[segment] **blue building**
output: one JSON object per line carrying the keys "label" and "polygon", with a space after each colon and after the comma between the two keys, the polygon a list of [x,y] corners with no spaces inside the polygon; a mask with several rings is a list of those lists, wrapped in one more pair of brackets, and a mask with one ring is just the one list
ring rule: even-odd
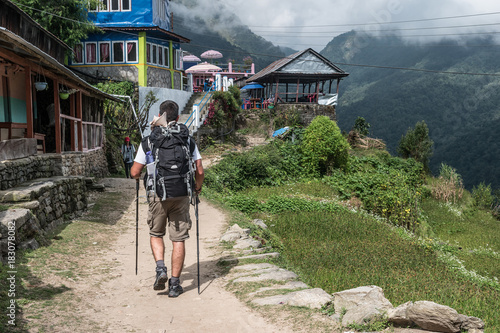
{"label": "blue building", "polygon": [[94,77],[136,82],[140,87],[152,87],[182,90],[184,86],[183,82],[184,78],[181,43],[189,43],[188,39],[172,32],[170,5],[170,0],[101,0],[100,7],[91,9],[89,16],[104,33],[91,35],[84,41],[74,47],[74,57],[70,62],[70,66],[78,72]]}

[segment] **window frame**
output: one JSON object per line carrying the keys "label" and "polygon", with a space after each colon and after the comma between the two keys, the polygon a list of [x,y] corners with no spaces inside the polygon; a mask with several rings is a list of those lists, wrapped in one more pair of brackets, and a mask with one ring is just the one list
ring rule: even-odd
{"label": "window frame", "polygon": [[[72,64],[78,65],[86,63],[85,62],[85,48],[84,43],[79,43],[75,44],[72,51],[73,51],[74,56],[71,60]],[[82,57],[81,62],[77,62],[76,59],[76,54],[75,49],[77,46],[81,46],[82,50],[81,51]]]}
{"label": "window frame", "polygon": [[[130,41],[125,41],[125,45],[127,52],[126,50],[125,62],[128,63],[138,63],[138,41],[136,40],[128,40]],[[128,45],[130,43],[134,43],[135,45],[135,61],[131,61],[129,60]]]}
{"label": "window frame", "polygon": [[[108,1],[108,7],[110,12],[120,12],[121,10],[121,0],[106,0]],[[113,1],[116,1],[117,3],[117,9],[112,9],[112,7]]]}
{"label": "window frame", "polygon": [[146,63],[148,64],[152,64],[151,61],[152,57],[151,56],[152,44],[147,42],[146,45]]}
{"label": "window frame", "polygon": [[164,67],[164,64],[163,47],[162,45],[158,45],[157,50],[157,54],[158,54],[157,58],[158,62],[158,66]]}
{"label": "window frame", "polygon": [[[132,1],[130,0],[120,0],[120,7],[121,11],[126,12],[131,11],[131,9]],[[123,7],[124,2],[128,2],[128,5],[129,9],[123,9],[124,5]]]}
{"label": "window frame", "polygon": [[170,56],[169,47],[163,47],[164,49],[164,66],[168,68],[170,68]]}
{"label": "window frame", "polygon": [[[94,41],[90,42],[85,42],[85,54],[84,61],[85,59],[85,64],[98,64],[98,57],[97,50],[98,52],[97,46],[98,48],[98,43]],[[94,44],[95,46],[95,62],[91,62],[87,61],[88,52],[87,51],[87,45],[89,45],[90,44]]]}
{"label": "window frame", "polygon": [[175,49],[175,60],[174,58],[175,64],[175,69],[178,70],[182,69],[182,63],[181,59],[182,55],[182,50],[180,49]]}
{"label": "window frame", "polygon": [[[111,43],[110,41],[101,41],[99,42],[98,43],[98,63],[101,64],[111,64],[112,60],[112,56]],[[101,61],[101,45],[104,44],[108,44],[109,48],[109,52],[108,57],[109,61],[107,62]]]}
{"label": "window frame", "polygon": [[[121,64],[125,63],[126,57],[125,51],[124,46],[125,48],[124,41],[122,40],[120,41],[112,41],[112,63]],[[121,43],[122,45],[122,49],[121,47],[122,53],[122,61],[115,61],[115,44],[119,44]]]}
{"label": "window frame", "polygon": [[151,55],[152,53],[152,58],[151,60],[153,65],[158,65],[158,44],[152,44]]}

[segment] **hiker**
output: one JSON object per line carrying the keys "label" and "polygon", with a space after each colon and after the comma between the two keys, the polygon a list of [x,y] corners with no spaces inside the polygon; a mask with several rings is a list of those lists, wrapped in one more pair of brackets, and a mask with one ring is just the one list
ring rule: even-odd
{"label": "hiker", "polygon": [[135,148],[133,144],[131,144],[130,139],[129,137],[125,137],[124,142],[122,145],[121,150],[122,155],[125,167],[125,170],[126,178],[132,178],[130,175],[130,171],[133,164],[135,151]]}
{"label": "hiker", "polygon": [[[155,184],[157,192],[153,198],[148,197],[149,208],[147,221],[150,229],[150,242],[154,259],[156,263],[156,279],[153,286],[154,290],[165,290],[165,284],[168,280],[168,297],[178,297],[183,291],[180,282],[180,277],[183,267],[185,255],[185,246],[184,241],[189,238],[189,232],[192,223],[190,218],[189,209],[190,202],[188,186],[184,180],[180,179],[176,188],[169,188],[169,179],[176,176],[160,178],[164,180],[162,193],[160,193],[161,187]],[[194,141],[189,135],[189,131],[184,124],[177,124],[179,107],[174,101],[166,100],[160,106],[159,117],[155,117],[152,123],[152,130],[150,136],[144,138],[139,148],[131,170],[132,178],[139,179],[142,170],[146,164],[146,155],[152,145],[153,156],[162,153],[163,149],[157,149],[158,142],[166,142],[161,140],[162,126],[171,131],[171,137],[177,137],[176,133],[186,139],[185,147],[189,146],[189,150],[193,163],[196,168],[194,172],[194,194],[198,195],[201,191],[204,178],[204,172],[200,153]],[[163,239],[168,225],[169,237],[172,243],[171,268],[171,278],[168,279],[164,258],[165,246]],[[166,157],[159,156],[158,162],[160,171],[165,161]],[[172,194],[166,197],[165,192]],[[182,197],[175,194],[181,193]],[[172,183],[178,180],[172,179]]]}

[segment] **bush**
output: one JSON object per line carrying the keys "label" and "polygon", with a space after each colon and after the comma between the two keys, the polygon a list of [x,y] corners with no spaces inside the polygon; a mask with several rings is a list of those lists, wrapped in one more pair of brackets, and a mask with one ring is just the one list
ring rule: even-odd
{"label": "bush", "polygon": [[460,174],[458,174],[454,168],[443,163],[442,162],[440,170],[440,174],[436,182],[432,187],[432,194],[434,198],[448,202],[453,201],[451,202],[455,203],[463,197],[464,189],[462,179]]}
{"label": "bush", "polygon": [[355,123],[353,127],[353,130],[360,134],[361,137],[367,136],[369,133],[369,128],[372,126],[362,117],[358,117],[355,121]]}
{"label": "bush", "polygon": [[414,129],[408,129],[405,135],[401,139],[398,146],[398,154],[404,158],[413,158],[424,165],[424,168],[428,171],[429,158],[432,154],[433,141],[430,139],[428,127],[424,121],[417,123]]}
{"label": "bush", "polygon": [[474,186],[472,191],[473,205],[476,207],[481,208],[490,209],[493,203],[493,196],[491,190],[491,186],[489,185],[486,186],[484,182],[481,182],[478,186]]}
{"label": "bush", "polygon": [[334,168],[346,168],[348,161],[348,151],[349,145],[346,139],[342,136],[341,132],[336,123],[325,116],[317,116],[306,129],[304,135],[301,147],[306,169],[314,175],[318,175],[331,174]]}
{"label": "bush", "polygon": [[263,146],[257,147],[249,151],[242,153],[235,153],[228,155],[217,165],[207,170],[205,181],[206,185],[219,192],[230,191],[238,191],[255,186],[263,186],[278,185],[291,178],[300,178],[302,173],[301,158],[298,145],[285,142],[277,142]]}

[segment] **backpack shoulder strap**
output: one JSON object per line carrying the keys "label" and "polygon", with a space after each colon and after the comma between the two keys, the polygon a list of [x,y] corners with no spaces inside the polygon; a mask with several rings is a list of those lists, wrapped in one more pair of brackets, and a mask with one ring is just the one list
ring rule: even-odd
{"label": "backpack shoulder strap", "polygon": [[141,142],[141,145],[144,152],[145,154],[146,152],[151,150],[150,146],[151,144],[149,138],[149,136],[145,137]]}

